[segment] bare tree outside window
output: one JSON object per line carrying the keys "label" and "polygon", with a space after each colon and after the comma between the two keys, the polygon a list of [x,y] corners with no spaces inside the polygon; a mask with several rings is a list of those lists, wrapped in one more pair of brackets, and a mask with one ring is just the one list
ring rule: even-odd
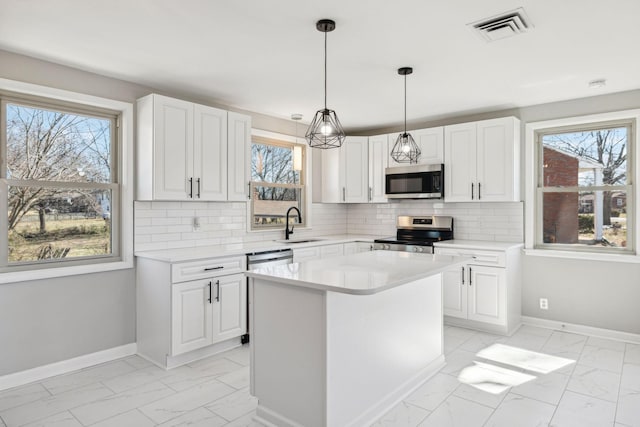
{"label": "bare tree outside window", "polygon": [[5,103],[6,153],[5,177],[8,184],[7,199],[7,228],[9,236],[9,262],[29,262],[54,258],[69,258],[112,254],[111,240],[111,208],[113,200],[112,152],[114,119],[102,118],[11,103]]}

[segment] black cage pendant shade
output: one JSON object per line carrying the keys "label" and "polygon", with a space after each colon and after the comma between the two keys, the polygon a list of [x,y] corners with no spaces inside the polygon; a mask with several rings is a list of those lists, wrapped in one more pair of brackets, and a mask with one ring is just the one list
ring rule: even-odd
{"label": "black cage pendant shade", "polygon": [[404,132],[400,133],[391,151],[391,156],[397,163],[417,163],[421,153],[420,149],[411,135],[412,134],[406,132],[406,76],[412,73],[413,69],[410,67],[403,67],[398,69],[398,74],[404,76]]}
{"label": "black cage pendant shade", "polygon": [[327,33],[335,30],[335,21],[327,19],[322,19],[316,23],[316,28],[325,34],[324,67],[324,108],[317,111],[305,135],[310,147],[323,149],[338,148],[343,144],[345,137],[345,133],[335,111],[327,108]]}

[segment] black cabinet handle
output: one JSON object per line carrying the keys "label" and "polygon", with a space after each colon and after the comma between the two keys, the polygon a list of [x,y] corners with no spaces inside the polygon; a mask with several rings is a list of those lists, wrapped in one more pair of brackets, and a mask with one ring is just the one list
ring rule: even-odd
{"label": "black cabinet handle", "polygon": [[190,188],[189,197],[192,198],[193,198],[193,179],[191,176],[189,179]]}
{"label": "black cabinet handle", "polygon": [[481,198],[481,183],[478,183],[478,200],[482,199]]}
{"label": "black cabinet handle", "polygon": [[474,183],[471,183],[471,197],[473,201],[474,199]]}
{"label": "black cabinet handle", "polygon": [[209,296],[208,301],[211,305],[212,301],[212,284],[211,280],[208,284],[209,292]]}
{"label": "black cabinet handle", "polygon": [[200,198],[201,196],[200,184],[201,180],[199,177],[197,180],[197,197]]}
{"label": "black cabinet handle", "polygon": [[250,182],[247,184],[248,188],[248,193],[247,195],[248,199],[251,199],[251,184]]}
{"label": "black cabinet handle", "polygon": [[219,270],[224,268],[224,266],[215,266],[217,267],[212,267],[204,268],[204,271],[206,271]]}
{"label": "black cabinet handle", "polygon": [[464,274],[464,267],[465,266],[461,267],[461,275],[462,285],[466,284],[465,283]]}
{"label": "black cabinet handle", "polygon": [[471,287],[472,283],[472,269],[473,268],[469,267],[469,284]]}
{"label": "black cabinet handle", "polygon": [[220,282],[218,279],[216,282],[217,288],[216,301],[219,302],[220,300]]}

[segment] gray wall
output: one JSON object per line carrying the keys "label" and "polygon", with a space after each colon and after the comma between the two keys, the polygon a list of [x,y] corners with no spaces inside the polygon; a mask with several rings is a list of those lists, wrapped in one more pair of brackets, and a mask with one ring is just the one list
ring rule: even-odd
{"label": "gray wall", "polygon": [[[0,285],[0,375],[11,373],[135,342],[135,269]],[[193,94],[155,90],[139,85],[31,58],[0,50],[0,77],[133,103],[138,98],[154,92],[225,108],[211,100],[199,98]],[[283,133],[294,134],[295,125],[292,121],[273,118],[264,115],[249,113],[252,117],[253,127]]]}

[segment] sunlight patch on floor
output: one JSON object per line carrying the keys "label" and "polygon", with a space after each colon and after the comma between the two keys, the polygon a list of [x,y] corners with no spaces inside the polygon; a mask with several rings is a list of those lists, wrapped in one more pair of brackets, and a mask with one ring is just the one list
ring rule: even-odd
{"label": "sunlight patch on floor", "polygon": [[535,352],[502,344],[494,344],[477,353],[478,357],[488,360],[538,373],[545,374],[555,371],[575,362],[574,360],[564,358],[547,354]]}
{"label": "sunlight patch on floor", "polygon": [[486,392],[494,394],[499,394],[512,387],[520,385],[537,377],[535,376],[519,372],[489,364],[475,361],[474,365],[463,369],[458,376],[459,381]]}

